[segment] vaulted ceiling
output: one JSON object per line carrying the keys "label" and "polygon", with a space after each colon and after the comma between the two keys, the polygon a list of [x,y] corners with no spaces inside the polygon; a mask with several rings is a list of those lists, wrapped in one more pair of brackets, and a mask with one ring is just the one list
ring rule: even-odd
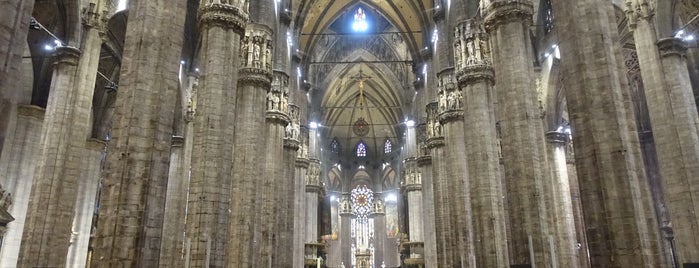
{"label": "vaulted ceiling", "polygon": [[[355,0],[312,0],[299,2],[294,8],[296,27],[300,35],[298,49],[307,68],[312,109],[316,111],[316,119],[324,126],[321,132],[326,146],[335,138],[340,144],[343,156],[352,157],[356,152],[356,144],[364,141],[368,150],[367,159],[383,159],[385,141],[389,140],[397,146],[401,141],[408,108],[415,94],[412,85],[414,80],[413,69],[420,60],[419,48],[424,47],[431,23],[432,0],[406,0],[402,1],[376,0],[359,1]],[[365,10],[370,27],[366,33],[353,33],[349,27],[358,8]],[[369,131],[365,134],[354,130],[354,125],[361,119],[367,122]]]}

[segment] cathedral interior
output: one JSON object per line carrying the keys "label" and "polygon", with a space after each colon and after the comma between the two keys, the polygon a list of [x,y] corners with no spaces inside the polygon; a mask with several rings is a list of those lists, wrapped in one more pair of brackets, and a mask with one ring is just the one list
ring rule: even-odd
{"label": "cathedral interior", "polygon": [[202,267],[379,268],[394,267],[571,268],[699,268],[699,49],[699,1],[693,0],[87,0],[0,0],[0,267]]}

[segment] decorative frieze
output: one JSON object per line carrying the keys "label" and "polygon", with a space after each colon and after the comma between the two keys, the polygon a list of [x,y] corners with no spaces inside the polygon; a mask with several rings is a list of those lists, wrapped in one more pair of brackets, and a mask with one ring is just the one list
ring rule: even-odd
{"label": "decorative frieze", "polygon": [[248,20],[248,0],[205,0],[200,1],[199,16],[199,25],[204,28],[213,27],[218,27],[230,29],[242,35],[245,31]]}
{"label": "decorative frieze", "polygon": [[405,160],[405,169],[403,172],[403,177],[401,181],[401,185],[403,192],[418,191],[422,189],[422,173],[418,165],[418,160],[415,158],[409,158]]}
{"label": "decorative frieze", "polygon": [[306,192],[320,192],[323,186],[322,181],[320,162],[317,160],[312,160],[310,163],[305,179],[306,179]]}
{"label": "decorative frieze", "polygon": [[[253,82],[267,84],[271,83],[272,77],[273,44],[272,35],[273,31],[268,26],[260,24],[249,24],[246,29],[245,36],[241,39],[240,58],[242,59],[240,72],[241,76],[241,82]],[[288,75],[285,82],[288,88]]]}
{"label": "decorative frieze", "polygon": [[639,19],[651,19],[655,12],[654,8],[656,4],[652,1],[648,0],[627,0],[625,4],[626,8],[625,12],[630,30],[635,30],[637,23]]}
{"label": "decorative frieze", "polygon": [[97,4],[93,3],[89,3],[89,5],[83,9],[81,18],[84,26],[88,28],[97,29],[101,35],[105,33],[109,18],[109,13],[104,4],[98,6]]}
{"label": "decorative frieze", "polygon": [[521,21],[526,22],[531,22],[533,13],[533,6],[532,1],[528,0],[483,0],[481,3],[481,9],[485,15],[484,24],[486,29],[496,28],[497,27],[508,23]]}
{"label": "decorative frieze", "polygon": [[353,211],[352,204],[350,200],[350,195],[348,194],[343,194],[340,198],[339,204],[338,209],[339,207],[339,213],[342,217],[343,216],[353,215]]}
{"label": "decorative frieze", "polygon": [[385,203],[383,197],[381,193],[374,193],[374,202],[372,203],[372,207],[371,216],[373,217],[385,215]]}
{"label": "decorative frieze", "polygon": [[436,101],[432,103],[428,104],[426,109],[427,115],[427,127],[426,125],[427,138],[425,142],[427,149],[433,148],[437,146],[444,145],[443,128],[439,120],[439,105]]}
{"label": "decorative frieze", "polygon": [[442,71],[437,76],[438,89],[439,107],[439,120],[441,124],[445,124],[451,121],[463,119],[463,97],[461,89],[457,85],[456,79],[454,73],[454,69],[450,68]]}
{"label": "decorative frieze", "polygon": [[199,77],[195,75],[196,76],[188,76],[188,89],[185,91],[187,103],[184,113],[184,117],[185,121],[189,123],[193,121],[196,114],[197,104],[197,92],[199,88]]}
{"label": "decorative frieze", "polygon": [[461,23],[455,28],[454,51],[457,76],[460,87],[467,85],[484,81],[488,82],[492,84],[494,81],[494,73],[492,63],[491,50],[488,35],[485,31],[483,24],[478,20],[477,19],[466,20]]}
{"label": "decorative frieze", "polygon": [[[288,127],[292,125],[290,116],[295,116],[290,114],[290,109],[288,101],[289,99],[289,77],[286,73],[278,71],[274,71],[274,75],[271,86],[266,97],[266,110],[267,108],[266,116],[268,120],[280,120],[282,124],[287,126],[287,131],[289,131]],[[295,115],[298,119],[298,108]],[[297,118],[295,122],[299,122]],[[298,131],[296,135],[298,137]]]}

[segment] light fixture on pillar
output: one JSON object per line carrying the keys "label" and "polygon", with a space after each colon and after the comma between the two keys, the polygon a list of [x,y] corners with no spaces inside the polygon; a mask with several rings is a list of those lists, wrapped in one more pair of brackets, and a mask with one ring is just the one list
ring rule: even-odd
{"label": "light fixture on pillar", "polygon": [[414,127],[415,125],[415,121],[413,120],[406,120],[405,123],[407,127]]}

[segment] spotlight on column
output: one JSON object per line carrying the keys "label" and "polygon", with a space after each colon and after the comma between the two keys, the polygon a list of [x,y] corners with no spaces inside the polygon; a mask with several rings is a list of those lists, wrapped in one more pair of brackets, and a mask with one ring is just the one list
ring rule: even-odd
{"label": "spotlight on column", "polygon": [[694,35],[689,35],[683,38],[685,42],[686,41],[691,41],[695,40],[695,39]]}
{"label": "spotlight on column", "polygon": [[36,20],[32,18],[30,21],[29,28],[33,30],[41,30],[41,26]]}
{"label": "spotlight on column", "polygon": [[387,195],[385,199],[386,202],[392,202],[394,203],[398,201],[398,199],[397,195],[392,193],[392,194]]}
{"label": "spotlight on column", "polygon": [[118,87],[114,82],[108,82],[105,87],[105,88],[108,93],[112,93],[117,91]]}
{"label": "spotlight on column", "polygon": [[44,47],[44,48],[46,51],[50,51],[54,50],[54,47],[50,45],[46,44]]}
{"label": "spotlight on column", "polygon": [[310,122],[309,127],[312,129],[317,129],[319,126],[319,124],[315,122]]}
{"label": "spotlight on column", "polygon": [[413,120],[406,120],[406,122],[405,122],[407,127],[414,127],[415,125],[415,121]]}
{"label": "spotlight on column", "polygon": [[337,197],[335,195],[331,195],[330,197],[330,201],[333,202],[337,201]]}

